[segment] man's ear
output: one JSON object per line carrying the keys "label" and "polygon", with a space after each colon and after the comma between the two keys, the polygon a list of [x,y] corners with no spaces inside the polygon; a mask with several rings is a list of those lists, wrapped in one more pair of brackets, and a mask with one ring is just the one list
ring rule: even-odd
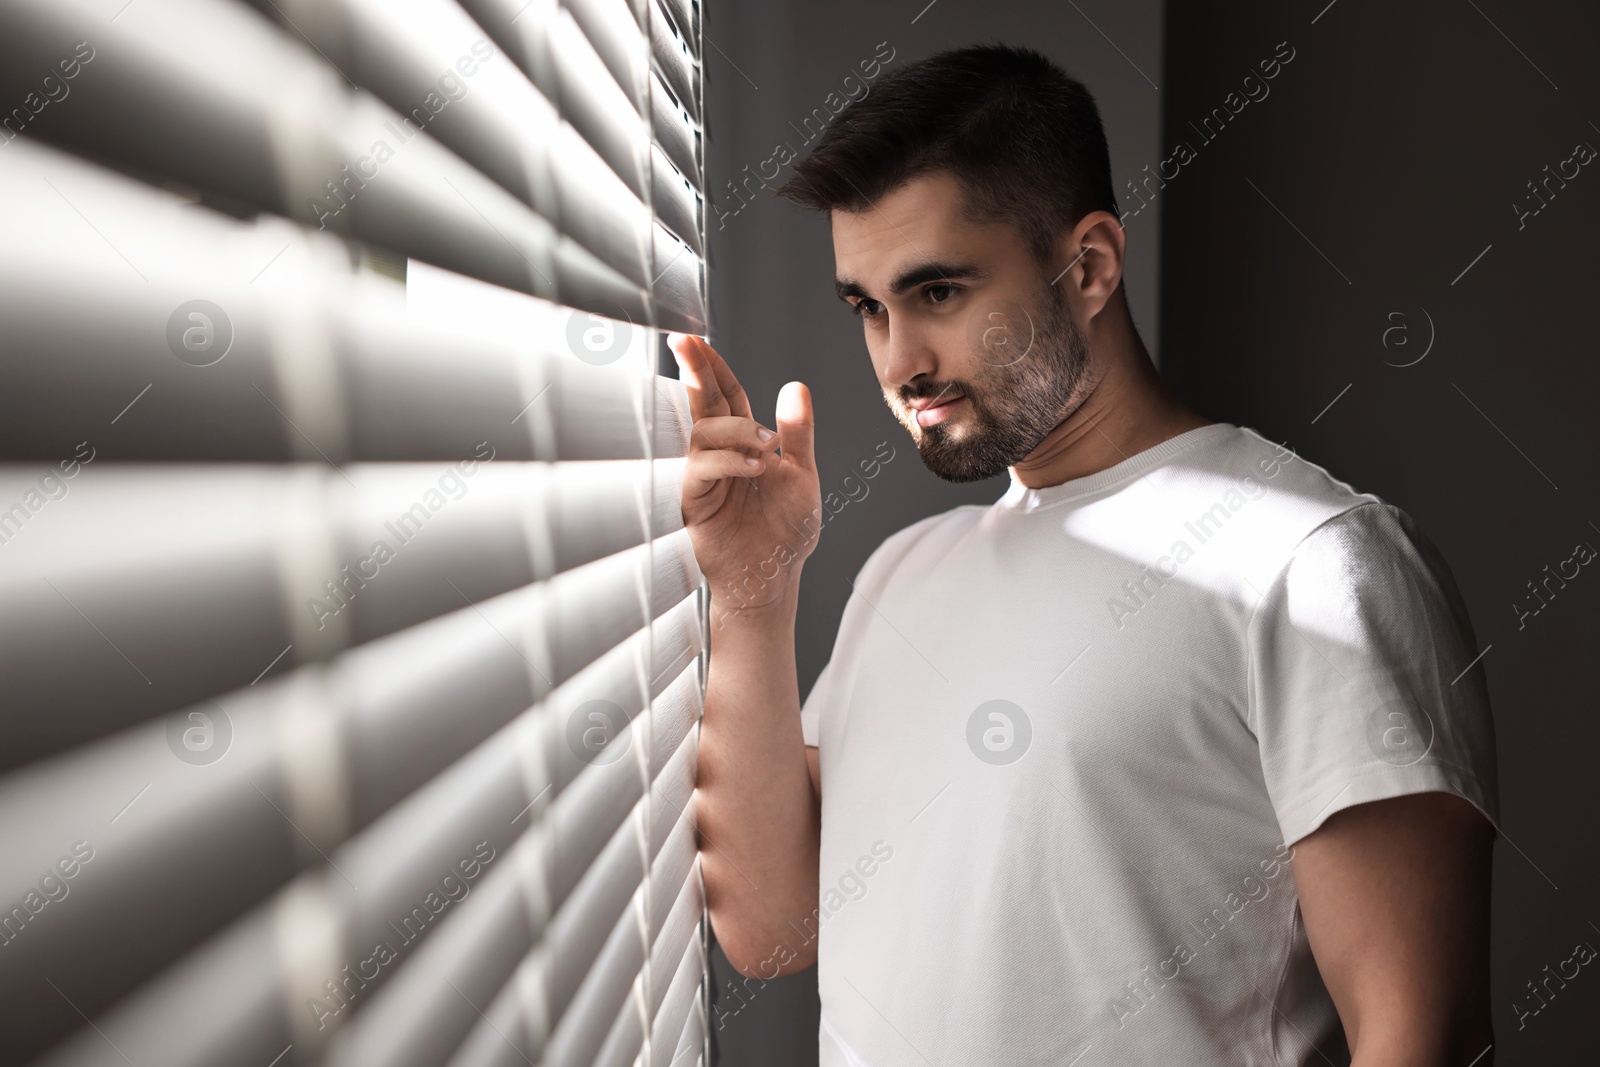
{"label": "man's ear", "polygon": [[1121,286],[1127,236],[1121,222],[1110,212],[1101,210],[1087,213],[1071,228],[1062,232],[1055,247],[1053,284],[1063,287],[1067,297],[1085,319],[1094,318]]}

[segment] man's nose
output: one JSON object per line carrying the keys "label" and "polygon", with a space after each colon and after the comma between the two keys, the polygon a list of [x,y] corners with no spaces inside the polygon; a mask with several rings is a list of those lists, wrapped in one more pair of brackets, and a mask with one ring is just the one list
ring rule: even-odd
{"label": "man's nose", "polygon": [[884,387],[899,390],[911,383],[920,376],[937,377],[940,359],[928,331],[919,328],[914,321],[903,320],[899,323],[891,322],[881,353],[880,377]]}

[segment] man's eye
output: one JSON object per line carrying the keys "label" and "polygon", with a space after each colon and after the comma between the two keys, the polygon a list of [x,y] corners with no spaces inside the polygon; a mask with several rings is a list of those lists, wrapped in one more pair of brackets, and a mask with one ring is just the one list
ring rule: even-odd
{"label": "man's eye", "polygon": [[[948,301],[958,291],[955,286],[947,284],[936,284],[928,287],[923,291],[931,303],[940,304]],[[936,299],[936,293],[944,294]]]}
{"label": "man's eye", "polygon": [[854,303],[851,307],[852,313],[860,317],[869,318],[876,317],[880,310],[877,302],[869,299],[864,298]]}

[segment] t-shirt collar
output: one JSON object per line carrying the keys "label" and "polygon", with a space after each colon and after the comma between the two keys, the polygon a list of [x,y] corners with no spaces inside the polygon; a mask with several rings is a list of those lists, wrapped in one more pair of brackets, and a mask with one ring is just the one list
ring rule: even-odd
{"label": "t-shirt collar", "polygon": [[1008,468],[1010,486],[995,503],[996,507],[1020,511],[1027,511],[1096,493],[1138,476],[1173,456],[1193,448],[1217,442],[1239,431],[1232,423],[1216,422],[1181,433],[1127,458],[1110,467],[1091,474],[1052,485],[1035,488],[1028,487],[1019,480],[1013,468]]}

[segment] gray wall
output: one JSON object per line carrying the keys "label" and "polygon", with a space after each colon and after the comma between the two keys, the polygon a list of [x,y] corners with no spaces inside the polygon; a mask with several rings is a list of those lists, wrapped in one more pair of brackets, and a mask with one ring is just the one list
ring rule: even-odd
{"label": "gray wall", "polygon": [[[1386,6],[1354,1],[1179,3],[1169,5],[1165,145],[1187,139],[1197,152],[1165,190],[1163,331],[1166,375],[1192,404],[1212,417],[1246,424],[1410,512],[1445,554],[1469,603],[1491,688],[1499,751],[1503,833],[1496,855],[1492,991],[1498,1067],[1593,1062],[1593,1014],[1600,1001],[1600,961],[1584,967],[1520,1025],[1514,1003],[1537,1009],[1525,983],[1544,980],[1583,941],[1600,948],[1596,830],[1596,648],[1600,566],[1584,567],[1538,614],[1519,619],[1515,604],[1538,606],[1526,588],[1585,541],[1600,549],[1595,399],[1600,381],[1592,319],[1600,225],[1600,160],[1583,167],[1536,215],[1520,219],[1513,203],[1538,206],[1525,185],[1569,157],[1578,141],[1600,148],[1600,69],[1594,61],[1600,13],[1594,4],[1440,0]],[[1296,51],[1263,101],[1246,105],[1209,144],[1191,128],[1283,40]]]}
{"label": "gray wall", "polygon": [[[771,420],[778,387],[795,378],[810,386],[816,408],[818,460],[823,493],[839,490],[841,480],[887,440],[896,455],[867,485],[868,493],[831,517],[804,572],[797,642],[800,691],[806,693],[828,657],[852,578],[868,554],[888,535],[928,515],[962,504],[993,501],[1005,489],[1005,477],[962,487],[940,481],[924,469],[904,429],[891,417],[876,383],[858,323],[832,294],[833,256],[827,220],[762,195],[745,204],[724,183],[758,173],[780,140],[805,153],[806,119],[885,41],[896,53],[890,69],[940,49],[993,40],[1036,47],[1054,57],[1095,92],[1105,123],[1119,196],[1125,214],[1140,206],[1122,184],[1161,159],[1162,5],[1159,1],[975,4],[962,0],[913,0],[888,4],[711,1],[705,17],[709,179],[717,209],[711,213],[711,340],[739,375],[759,419]],[[719,953],[713,960],[719,1022],[712,1020],[722,1067],[816,1063],[817,1010],[814,971],[771,982],[737,1000],[725,984],[736,977]],[[1158,351],[1158,253],[1163,205],[1158,200],[1125,222],[1129,238],[1126,277],[1133,317],[1153,355]]]}

